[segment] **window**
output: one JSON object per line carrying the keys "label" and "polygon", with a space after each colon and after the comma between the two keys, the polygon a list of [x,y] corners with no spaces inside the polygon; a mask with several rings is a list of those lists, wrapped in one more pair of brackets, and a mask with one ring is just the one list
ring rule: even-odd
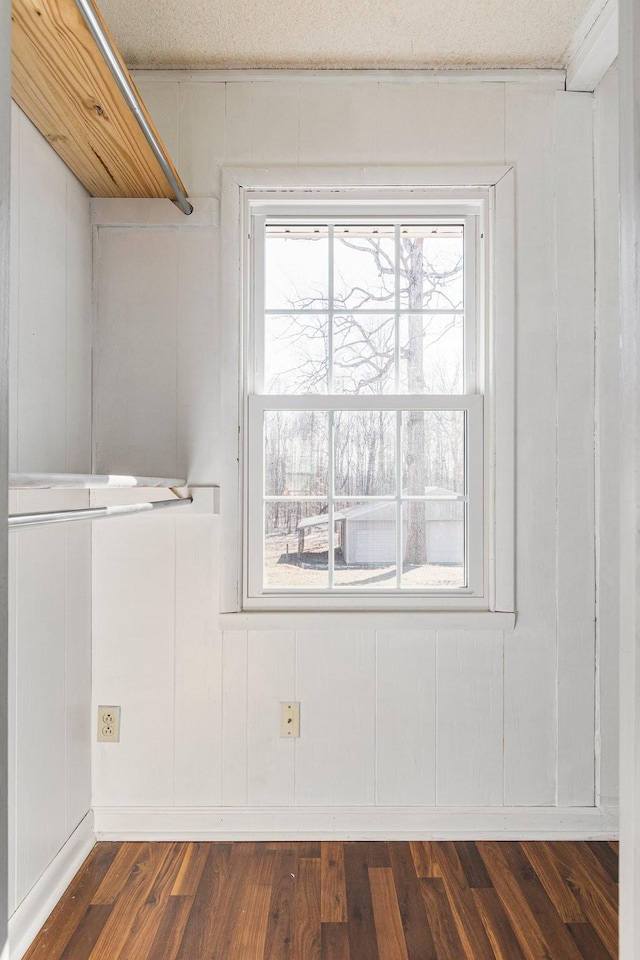
{"label": "window", "polygon": [[257,198],[249,201],[249,264],[246,307],[244,505],[244,609],[489,609],[490,501],[489,445],[484,406],[488,375],[488,235],[487,196],[444,196],[426,201],[332,202]]}

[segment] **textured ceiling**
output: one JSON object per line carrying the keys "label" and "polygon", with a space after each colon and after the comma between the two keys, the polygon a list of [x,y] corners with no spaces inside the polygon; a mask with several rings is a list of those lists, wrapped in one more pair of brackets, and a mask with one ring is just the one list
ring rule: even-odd
{"label": "textured ceiling", "polygon": [[565,66],[565,52],[590,0],[382,0],[179,0],[98,0],[101,10],[128,65],[133,68],[389,68],[523,67],[556,68]]}

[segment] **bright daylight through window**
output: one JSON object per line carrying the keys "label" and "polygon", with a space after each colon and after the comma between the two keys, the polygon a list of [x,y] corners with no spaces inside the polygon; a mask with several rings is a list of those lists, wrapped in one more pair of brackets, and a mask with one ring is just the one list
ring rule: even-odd
{"label": "bright daylight through window", "polygon": [[248,598],[263,599],[270,605],[331,608],[454,606],[459,599],[483,597],[485,583],[483,389],[482,355],[483,318],[482,207],[469,204],[452,208],[434,204],[410,214],[392,217],[388,208],[372,215],[293,216],[254,212],[252,219],[252,319],[248,362],[247,531],[245,547]]}

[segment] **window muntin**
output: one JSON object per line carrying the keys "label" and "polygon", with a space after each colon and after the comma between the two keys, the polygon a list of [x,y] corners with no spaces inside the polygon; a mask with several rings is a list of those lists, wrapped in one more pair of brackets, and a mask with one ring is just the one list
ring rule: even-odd
{"label": "window muntin", "polygon": [[458,599],[484,597],[484,454],[482,397],[478,394],[476,348],[479,316],[476,303],[478,214],[455,217],[323,219],[255,215],[251,226],[254,287],[248,403],[246,582],[245,603],[305,607],[413,605],[420,599],[448,607]]}

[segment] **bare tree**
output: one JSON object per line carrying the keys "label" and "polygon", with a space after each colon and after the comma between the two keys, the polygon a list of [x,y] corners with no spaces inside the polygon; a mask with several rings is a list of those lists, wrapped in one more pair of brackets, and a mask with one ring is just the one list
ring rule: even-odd
{"label": "bare tree", "polygon": [[[436,325],[422,311],[439,306],[462,309],[450,292],[464,270],[461,256],[444,266],[430,261],[426,237],[413,235],[400,238],[398,270],[388,244],[376,237],[336,237],[335,244],[368,256],[375,267],[376,290],[352,284],[334,294],[333,360],[334,382],[337,392],[353,394],[382,394],[395,391],[396,363],[402,365],[403,389],[412,394],[459,392],[462,374],[461,363],[446,366],[428,360],[430,351],[457,323],[456,316],[443,317]],[[462,489],[464,457],[458,419],[411,409],[405,416],[405,431],[403,473],[404,486],[412,495],[423,495],[429,485]],[[295,356],[295,363],[280,369],[272,386],[279,390],[278,378],[300,393],[314,393],[327,388],[330,342],[326,319],[321,312],[316,314],[294,313],[303,309],[327,310],[329,305],[324,295],[305,295],[290,302],[291,311],[280,336]],[[348,417],[348,430],[342,429],[338,418],[334,463],[336,496],[354,490],[364,495],[381,494],[389,480],[384,441],[384,413],[372,417],[370,412],[364,417]],[[427,563],[426,502],[410,499],[406,505],[406,565]],[[399,296],[406,316],[406,332],[397,357],[395,329],[392,317],[379,314],[366,315],[366,309],[395,308],[396,280],[400,285]]]}

